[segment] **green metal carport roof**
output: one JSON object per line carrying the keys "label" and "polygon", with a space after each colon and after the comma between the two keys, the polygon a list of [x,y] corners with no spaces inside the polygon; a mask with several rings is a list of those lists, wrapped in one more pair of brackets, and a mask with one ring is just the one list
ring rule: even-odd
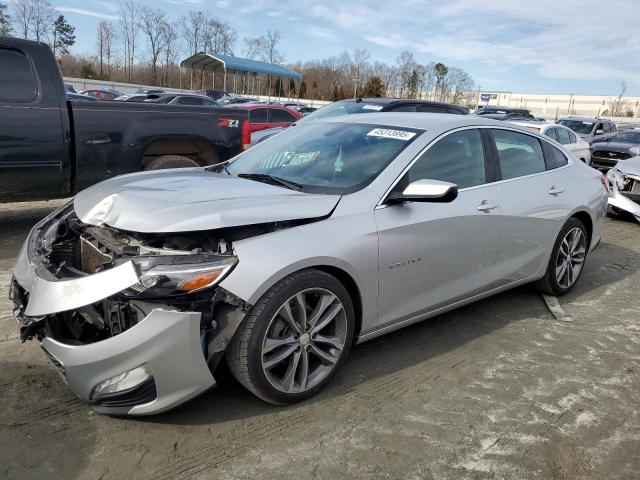
{"label": "green metal carport roof", "polygon": [[259,74],[263,74],[278,77],[290,78],[296,80],[301,80],[301,74],[280,65],[266,62],[247,59],[228,55],[218,54],[214,55],[202,52],[199,52],[186,59],[181,62],[180,66],[186,68],[193,70],[200,70],[214,72],[245,72]]}

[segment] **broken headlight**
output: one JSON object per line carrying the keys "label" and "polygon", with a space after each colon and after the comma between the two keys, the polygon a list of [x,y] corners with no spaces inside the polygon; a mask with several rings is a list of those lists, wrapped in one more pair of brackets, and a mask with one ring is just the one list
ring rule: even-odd
{"label": "broken headlight", "polygon": [[197,292],[213,286],[220,282],[238,262],[237,257],[228,255],[180,255],[178,256],[155,256],[139,257],[134,260],[140,274],[138,283],[123,292],[128,296],[157,297],[164,297]]}
{"label": "broken headlight", "polygon": [[629,182],[619,170],[612,168],[607,172],[606,176],[609,181],[611,185],[617,187],[618,190],[623,190]]}

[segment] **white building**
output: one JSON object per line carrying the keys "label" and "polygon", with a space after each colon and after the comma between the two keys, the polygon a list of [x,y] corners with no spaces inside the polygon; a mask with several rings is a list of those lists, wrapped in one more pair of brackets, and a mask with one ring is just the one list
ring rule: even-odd
{"label": "white building", "polygon": [[[478,92],[477,105],[483,105],[526,108],[534,115],[544,117],[550,120],[570,115],[593,116],[610,116],[611,104],[617,100],[617,96],[593,96],[568,94],[564,95],[557,95],[522,93],[499,91],[487,92]],[[640,97],[623,96],[621,110],[632,113],[634,117],[640,116]],[[627,119],[634,122],[633,118]]]}

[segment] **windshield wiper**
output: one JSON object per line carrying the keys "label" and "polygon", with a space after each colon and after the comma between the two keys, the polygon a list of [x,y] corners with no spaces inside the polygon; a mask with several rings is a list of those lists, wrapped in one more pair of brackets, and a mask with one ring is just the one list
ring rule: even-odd
{"label": "windshield wiper", "polygon": [[262,173],[241,173],[236,176],[243,178],[246,178],[252,180],[261,181],[266,183],[270,183],[280,185],[293,190],[300,191],[303,189],[303,185],[292,181],[283,179],[276,176],[271,175]]}

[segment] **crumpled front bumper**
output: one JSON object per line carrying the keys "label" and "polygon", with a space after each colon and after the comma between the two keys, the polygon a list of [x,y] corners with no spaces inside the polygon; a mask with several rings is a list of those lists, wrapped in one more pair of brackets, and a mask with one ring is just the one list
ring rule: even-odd
{"label": "crumpled front bumper", "polygon": [[612,207],[616,209],[624,211],[633,215],[636,221],[640,222],[640,204],[633,200],[636,199],[640,199],[640,194],[630,195],[621,193],[615,184],[613,184],[608,199],[608,204],[610,208]]}
{"label": "crumpled front bumper", "polygon": [[158,395],[152,401],[138,405],[121,407],[101,405],[99,401],[93,407],[101,413],[138,415],[153,414],[165,411],[201,393],[216,384],[205,360],[200,344],[200,313],[155,309],[138,324],[115,337],[87,345],[67,345],[47,337],[42,340],[42,347],[54,363],[65,379],[70,389],[83,400],[90,401],[93,388],[102,381],[145,364],[150,368]]}
{"label": "crumpled front bumper", "polygon": [[[201,312],[180,311],[169,305],[158,304],[145,310],[146,316],[128,330],[107,339],[81,345],[65,344],[46,334],[41,340],[43,350],[73,392],[83,400],[91,402],[96,410],[102,413],[140,415],[160,413],[183,402],[216,385],[204,355],[201,336]],[[57,281],[39,274],[39,268],[28,253],[31,238],[38,229],[38,224],[26,240],[14,269],[14,283],[11,290],[16,307],[14,314],[21,325],[42,322],[45,316],[76,309],[104,299],[130,286],[138,280],[132,265],[127,263],[104,272],[73,280]],[[143,365],[150,370],[153,380],[145,395],[129,398],[125,395],[115,401],[101,402],[101,398],[91,398],[97,384]]]}

